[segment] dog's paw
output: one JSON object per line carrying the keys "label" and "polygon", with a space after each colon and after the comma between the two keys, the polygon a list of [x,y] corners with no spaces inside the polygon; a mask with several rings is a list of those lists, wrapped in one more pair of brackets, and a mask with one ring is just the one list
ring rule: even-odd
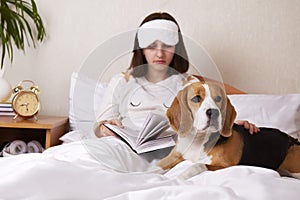
{"label": "dog's paw", "polygon": [[177,177],[181,180],[186,180],[205,171],[207,171],[207,169],[206,165],[201,163],[198,163],[193,165],[187,169]]}

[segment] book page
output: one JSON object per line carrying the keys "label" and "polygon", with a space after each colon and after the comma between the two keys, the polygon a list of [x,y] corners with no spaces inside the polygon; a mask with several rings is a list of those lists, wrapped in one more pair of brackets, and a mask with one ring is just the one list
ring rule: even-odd
{"label": "book page", "polygon": [[108,124],[104,124],[107,128],[118,135],[122,138],[134,149],[136,148],[137,144],[136,142],[138,137],[138,131],[135,130],[128,127],[121,128],[115,125]]}
{"label": "book page", "polygon": [[137,144],[141,145],[143,143],[150,140],[154,140],[160,138],[160,135],[169,128],[169,127],[168,123],[162,121],[154,127],[149,126],[144,130],[145,132],[140,135],[144,135],[144,137],[142,136],[138,138]]}
{"label": "book page", "polygon": [[143,138],[152,137],[154,136],[152,135],[159,134],[159,132],[162,132],[163,128],[167,128],[165,130],[169,127],[168,121],[164,116],[157,114],[153,113],[149,113],[147,117],[143,126],[143,128],[139,134],[139,138]]}
{"label": "book page", "polygon": [[165,137],[163,138],[158,139],[154,140],[151,140],[137,147],[136,152],[139,154],[147,152],[152,151],[159,149],[162,149],[168,147],[175,146],[176,143],[175,142],[173,138],[174,137]]}
{"label": "book page", "polygon": [[166,120],[163,116],[156,114],[150,112],[147,116],[144,122],[141,130],[139,134],[140,137],[146,137],[144,136],[148,135],[150,129],[151,130],[153,128],[162,121],[165,121]]}

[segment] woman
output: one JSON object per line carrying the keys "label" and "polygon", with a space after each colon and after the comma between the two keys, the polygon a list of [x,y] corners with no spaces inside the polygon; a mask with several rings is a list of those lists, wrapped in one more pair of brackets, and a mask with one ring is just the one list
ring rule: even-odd
{"label": "woman", "polygon": [[[150,112],[158,113],[163,115],[177,93],[182,87],[183,81],[187,76],[186,72],[189,68],[188,56],[185,48],[180,29],[175,19],[167,13],[153,13],[146,17],[141,24],[136,34],[132,60],[128,71],[124,73],[114,76],[110,82],[108,91],[102,104],[102,111],[98,117],[94,129],[97,137],[112,136],[116,135],[103,125],[104,122],[122,127],[127,126],[138,129],[142,128],[144,120]],[[246,121],[238,121],[237,123],[249,129],[250,134],[259,130],[253,125]]]}

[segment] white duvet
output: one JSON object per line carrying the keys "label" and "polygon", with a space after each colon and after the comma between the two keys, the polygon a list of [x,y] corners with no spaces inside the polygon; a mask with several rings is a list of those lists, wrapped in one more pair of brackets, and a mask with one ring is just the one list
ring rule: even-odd
{"label": "white duvet", "polygon": [[80,141],[53,147],[40,154],[26,154],[0,159],[0,199],[77,199],[142,200],[178,200],[200,199],[217,200],[235,199],[250,200],[300,200],[300,180],[284,177],[280,177],[276,171],[257,167],[243,166],[237,166],[215,171],[204,172],[186,181],[177,180],[177,176],[192,163],[184,161],[165,174],[159,174],[155,166],[155,162],[149,163],[132,152],[124,143],[113,137]]}

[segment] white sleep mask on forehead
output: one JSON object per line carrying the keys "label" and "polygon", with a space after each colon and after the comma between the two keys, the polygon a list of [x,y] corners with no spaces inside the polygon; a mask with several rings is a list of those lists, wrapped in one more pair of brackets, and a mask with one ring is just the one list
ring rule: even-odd
{"label": "white sleep mask on forehead", "polygon": [[145,48],[157,40],[158,40],[168,45],[169,45],[173,46],[177,44],[179,40],[178,33],[178,26],[173,21],[161,19],[156,19],[158,20],[153,20],[145,23],[141,26],[140,26],[138,30],[137,35],[139,46],[141,48]]}

